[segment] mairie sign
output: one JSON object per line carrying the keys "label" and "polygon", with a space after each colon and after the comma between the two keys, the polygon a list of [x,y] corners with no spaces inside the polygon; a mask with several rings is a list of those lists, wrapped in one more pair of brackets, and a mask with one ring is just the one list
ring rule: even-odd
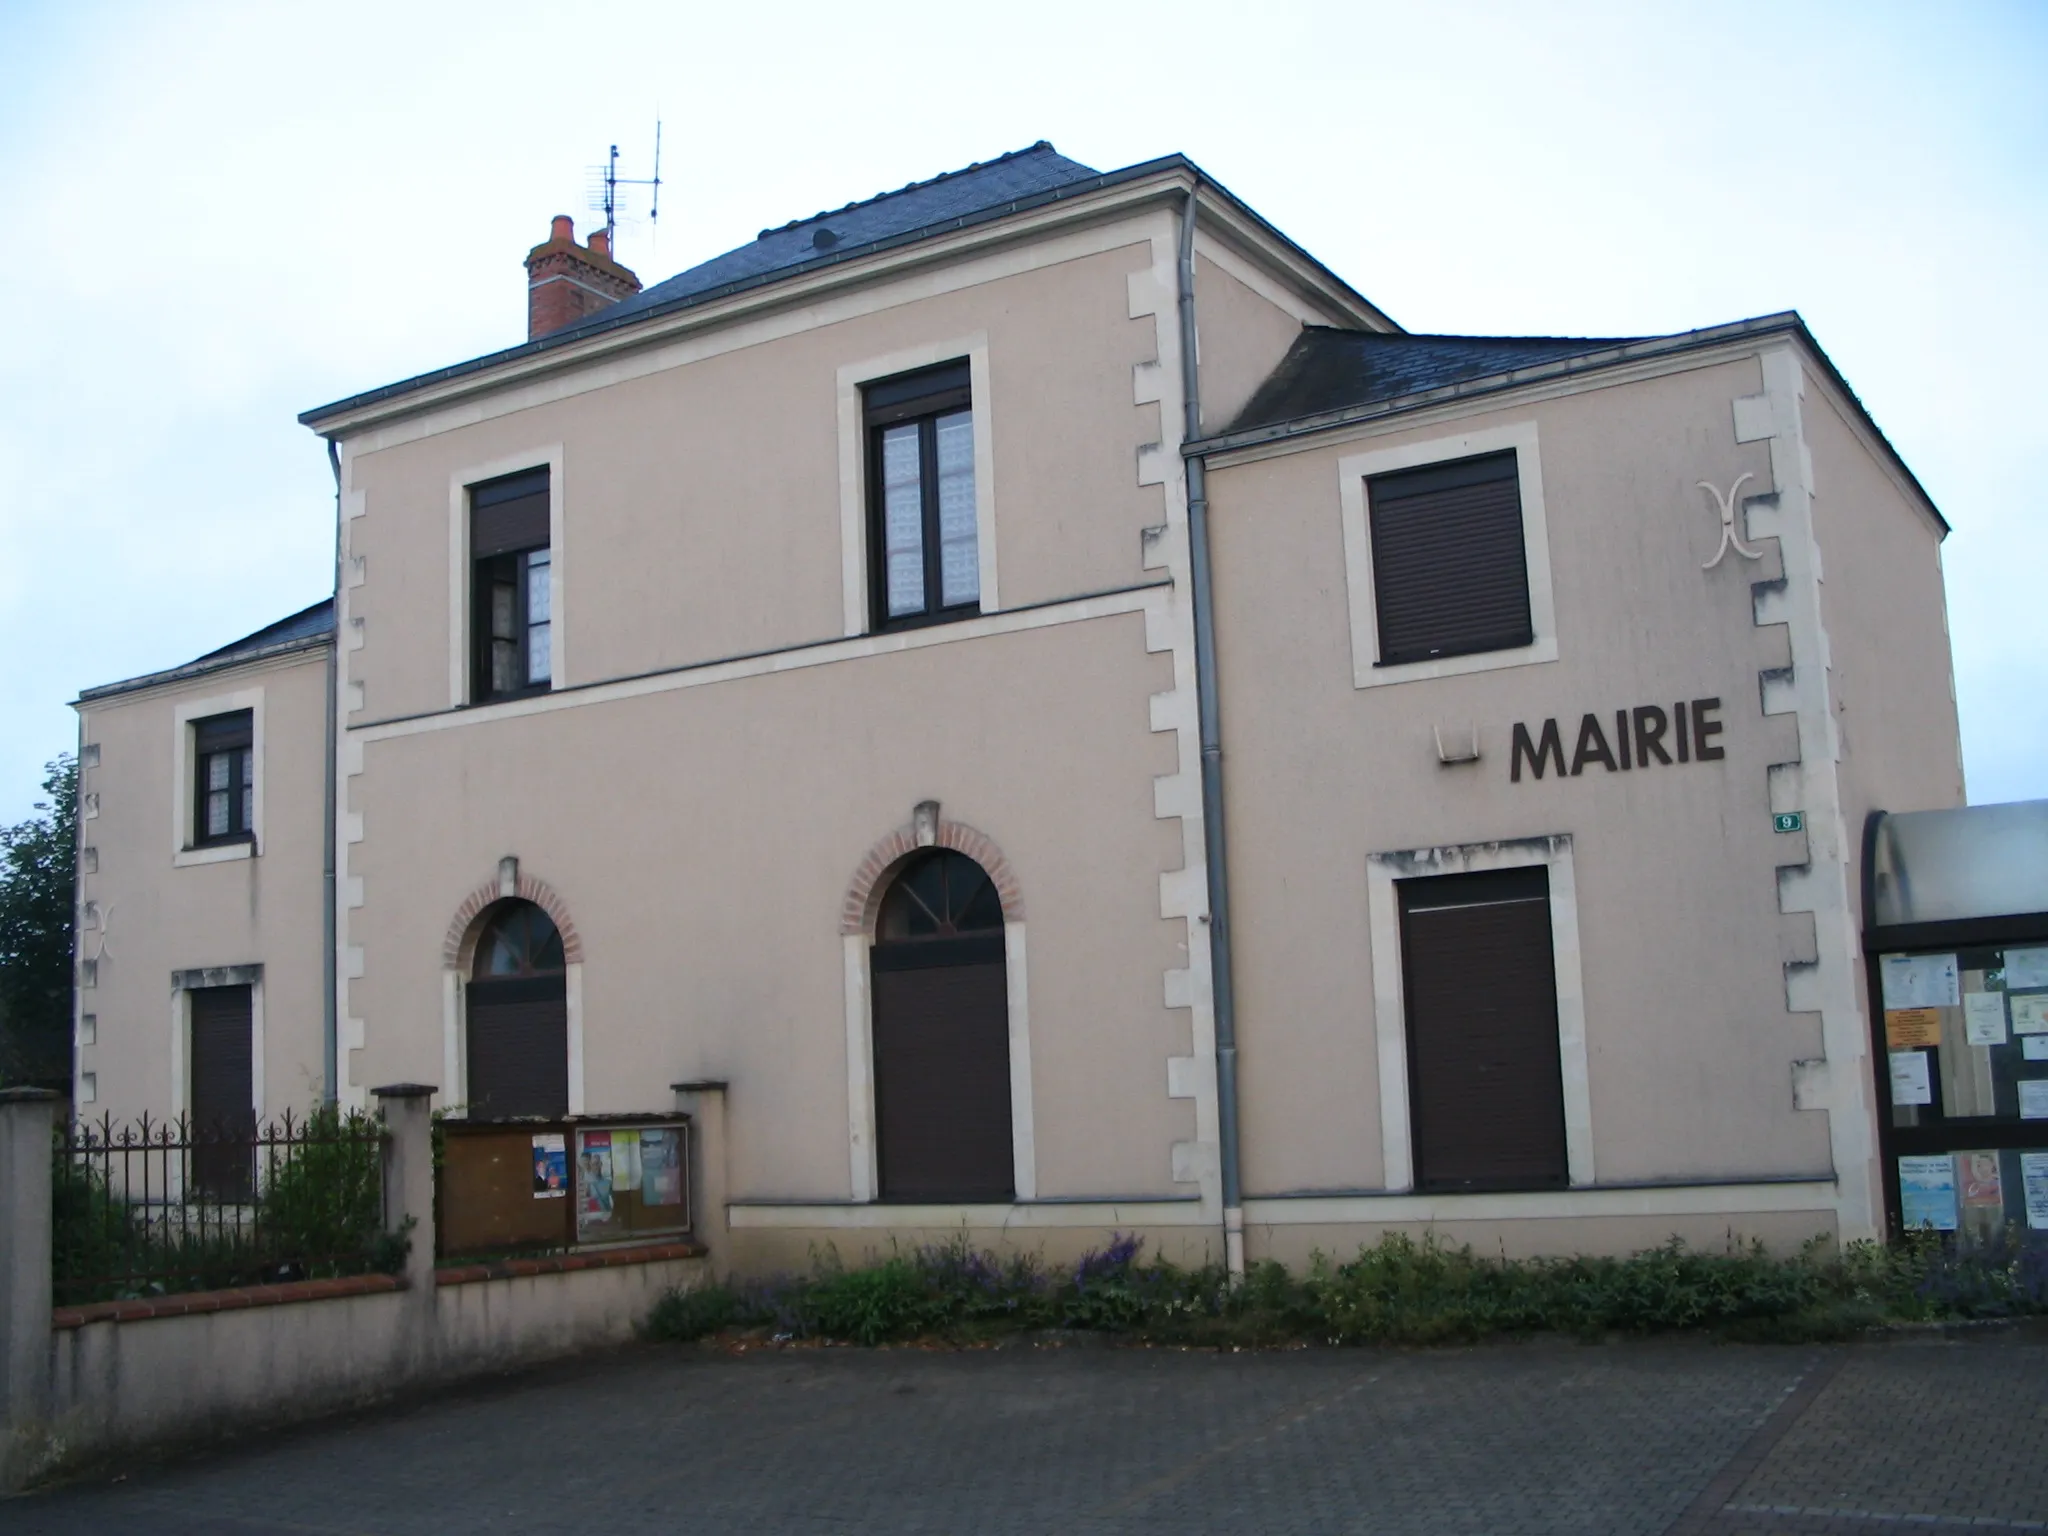
{"label": "mairie sign", "polygon": [[1549,771],[1558,776],[1580,776],[1589,764],[1597,764],[1610,773],[1725,759],[1725,749],[1713,741],[1725,728],[1717,716],[1722,701],[1715,697],[1676,702],[1668,709],[1656,703],[1614,710],[1611,738],[1603,715],[1589,712],[1581,717],[1568,761],[1557,718],[1546,718],[1533,736],[1527,724],[1518,721],[1512,728],[1510,782],[1520,782],[1525,767],[1539,780]]}

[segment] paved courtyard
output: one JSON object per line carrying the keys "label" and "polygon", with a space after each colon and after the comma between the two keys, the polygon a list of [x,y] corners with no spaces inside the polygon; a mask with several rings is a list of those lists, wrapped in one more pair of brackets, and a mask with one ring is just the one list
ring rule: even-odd
{"label": "paved courtyard", "polygon": [[0,1531],[19,1536],[475,1533],[480,1532],[889,1532],[1486,1533],[1779,1533],[2048,1530],[2048,1344],[2006,1337],[1802,1350],[1671,1343],[1501,1345],[1465,1350],[1212,1353],[1075,1347],[969,1352],[643,1348],[128,1469],[0,1503]]}

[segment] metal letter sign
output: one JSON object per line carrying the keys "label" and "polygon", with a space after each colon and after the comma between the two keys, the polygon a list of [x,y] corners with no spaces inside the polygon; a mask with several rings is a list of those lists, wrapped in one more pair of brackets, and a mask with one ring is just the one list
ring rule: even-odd
{"label": "metal letter sign", "polygon": [[1794,811],[1783,813],[1774,813],[1773,818],[1773,828],[1776,833],[1795,833],[1803,830],[1804,825],[1803,812]]}

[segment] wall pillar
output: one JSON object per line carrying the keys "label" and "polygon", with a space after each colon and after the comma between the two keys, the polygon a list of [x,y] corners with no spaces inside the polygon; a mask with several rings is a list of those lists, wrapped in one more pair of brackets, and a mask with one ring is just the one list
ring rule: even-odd
{"label": "wall pillar", "polygon": [[689,1152],[691,1218],[694,1237],[706,1246],[711,1276],[722,1279],[732,1272],[727,1207],[727,1082],[720,1080],[699,1080],[672,1084],[676,1110],[691,1117],[691,1142]]}
{"label": "wall pillar", "polygon": [[386,1230],[406,1235],[409,1249],[400,1272],[407,1287],[407,1311],[420,1335],[420,1347],[430,1356],[434,1337],[436,1298],[436,1234],[431,1102],[436,1087],[402,1082],[372,1089],[383,1117],[386,1133],[383,1188]]}
{"label": "wall pillar", "polygon": [[5,1434],[0,1440],[0,1490],[19,1489],[40,1469],[46,1448],[51,1396],[53,1278],[52,1269],[52,1141],[59,1095],[39,1088],[0,1089],[0,1398],[5,1408]]}

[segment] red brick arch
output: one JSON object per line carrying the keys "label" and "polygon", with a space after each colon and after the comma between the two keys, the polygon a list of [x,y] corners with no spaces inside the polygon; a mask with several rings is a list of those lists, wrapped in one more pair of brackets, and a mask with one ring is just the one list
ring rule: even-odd
{"label": "red brick arch", "polygon": [[[475,944],[483,926],[481,919],[489,908],[507,898],[495,876],[474,889],[459,907],[444,937],[444,967],[466,972],[472,960]],[[548,914],[561,936],[566,964],[580,964],[583,958],[579,935],[563,901],[549,884],[520,872],[513,896],[532,902]]]}
{"label": "red brick arch", "polygon": [[[847,890],[842,907],[842,935],[856,935],[872,931],[880,898],[896,868],[920,850],[913,824],[901,826],[874,844],[861,862]],[[1021,922],[1025,918],[1021,889],[1009,860],[991,838],[968,824],[940,819],[934,846],[954,850],[974,860],[987,872],[999,895],[1005,922]]]}

